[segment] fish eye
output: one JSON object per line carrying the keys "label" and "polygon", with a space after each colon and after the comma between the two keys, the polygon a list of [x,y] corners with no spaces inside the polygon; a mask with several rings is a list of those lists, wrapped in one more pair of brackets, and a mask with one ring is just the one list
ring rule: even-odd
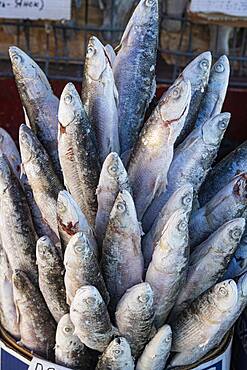
{"label": "fish eye", "polygon": [[81,253],[83,250],[82,246],[78,245],[75,245],[74,249],[76,253]]}
{"label": "fish eye", "polygon": [[70,104],[71,103],[73,99],[71,95],[69,94],[68,94],[64,97],[64,101],[66,104]]}
{"label": "fish eye", "polygon": [[148,7],[153,5],[154,4],[154,0],[146,0],[145,4],[147,5],[145,6],[149,6]]}
{"label": "fish eye", "polygon": [[192,197],[190,193],[186,194],[182,199],[182,204],[185,206],[189,205],[191,203],[192,199]]}
{"label": "fish eye", "polygon": [[242,232],[241,229],[237,228],[236,228],[230,231],[230,236],[233,240],[237,240],[236,241],[240,239],[241,237]]}
{"label": "fish eye", "polygon": [[219,290],[220,295],[225,296],[229,295],[228,294],[228,292],[226,288],[225,287],[221,287]]}
{"label": "fish eye", "polygon": [[94,47],[91,45],[89,45],[87,51],[88,56],[90,56],[90,57],[94,55],[96,51]]}
{"label": "fish eye", "polygon": [[68,326],[66,326],[63,328],[63,332],[66,334],[70,334],[68,333],[72,332],[72,327]]}
{"label": "fish eye", "polygon": [[209,67],[209,63],[207,59],[203,59],[200,63],[200,67],[205,70],[207,70]]}
{"label": "fish eye", "polygon": [[181,231],[185,231],[187,227],[187,223],[183,220],[178,224],[178,230]]}
{"label": "fish eye", "polygon": [[148,301],[148,297],[145,295],[142,295],[138,296],[138,301],[142,303],[146,303]]}
{"label": "fish eye", "polygon": [[227,126],[227,122],[224,120],[220,120],[218,124],[219,129],[224,130]]}
{"label": "fish eye", "polygon": [[179,88],[175,88],[172,92],[172,97],[176,99],[179,98],[180,94],[180,89]]}
{"label": "fish eye", "polygon": [[220,73],[224,72],[225,68],[223,64],[220,63],[215,66],[215,71],[219,73]]}
{"label": "fish eye", "polygon": [[108,168],[108,173],[109,171],[110,175],[114,176],[118,174],[118,166],[116,165],[110,165]]}
{"label": "fish eye", "polygon": [[20,55],[16,54],[13,56],[13,62],[17,63],[15,64],[20,64],[22,61],[22,57]]}
{"label": "fish eye", "polygon": [[94,297],[87,297],[89,298],[85,298],[87,299],[85,300],[88,305],[92,305],[95,304],[96,300]]}
{"label": "fish eye", "polygon": [[165,342],[168,343],[172,340],[171,339],[172,335],[170,334],[165,338]]}
{"label": "fish eye", "polygon": [[124,202],[119,202],[117,205],[117,209],[120,213],[124,213],[126,210],[126,206]]}
{"label": "fish eye", "polygon": [[61,202],[58,202],[57,205],[59,212],[64,213],[65,213],[66,209],[67,209],[65,205]]}
{"label": "fish eye", "polygon": [[117,348],[113,350],[114,355],[119,356],[120,355],[122,351],[119,349]]}

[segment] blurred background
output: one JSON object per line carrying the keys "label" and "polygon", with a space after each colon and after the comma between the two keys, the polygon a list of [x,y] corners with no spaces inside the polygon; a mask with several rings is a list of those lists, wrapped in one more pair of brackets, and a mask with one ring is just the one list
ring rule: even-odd
{"label": "blurred background", "polygon": [[[30,1],[26,0],[18,0],[13,2],[13,10],[3,14],[11,1],[5,0],[0,2],[0,21],[0,101],[2,108],[0,112],[0,126],[4,126],[16,139],[17,133],[17,127],[24,119],[22,109],[13,79],[7,48],[11,45],[17,45],[29,54],[40,64],[52,83],[55,93],[59,96],[67,80],[76,83],[79,90],[82,76],[84,58],[89,37],[95,34],[103,43],[110,43],[115,49],[119,44],[122,33],[138,0],[63,0],[59,2],[50,0],[49,3],[58,3],[56,16],[51,15],[51,19],[30,19],[30,10],[36,5],[41,7],[45,5],[45,0]],[[212,10],[213,1],[195,1],[194,11],[191,2],[184,0],[160,0],[160,35],[157,68],[157,98],[174,80],[185,65],[202,51],[211,50],[215,59],[224,53],[228,55],[231,63],[231,72],[230,85],[224,109],[232,113],[232,122],[226,136],[222,154],[230,150],[245,139],[247,112],[247,38],[247,14],[242,8],[232,17],[227,6],[228,1],[223,2],[225,8],[221,12]],[[16,19],[14,14],[18,4],[28,19]],[[59,19],[59,14],[63,14],[62,6],[69,7],[70,15],[66,19]],[[203,3],[204,11],[200,11],[195,7]],[[223,1],[219,0],[218,7]]]}

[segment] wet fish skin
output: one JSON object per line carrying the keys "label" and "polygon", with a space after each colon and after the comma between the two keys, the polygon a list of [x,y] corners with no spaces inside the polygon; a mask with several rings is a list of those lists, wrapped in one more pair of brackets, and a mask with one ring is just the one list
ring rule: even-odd
{"label": "wet fish skin", "polygon": [[96,141],[93,130],[79,96],[73,84],[69,83],[65,87],[61,95],[58,115],[59,123],[59,131],[58,146],[59,156],[64,177],[65,184],[67,189],[71,194],[87,218],[91,226],[94,227],[97,208],[96,190],[100,173],[100,164],[98,154],[96,148]]}
{"label": "wet fish skin", "polygon": [[110,299],[109,310],[113,315],[115,312],[116,305],[127,289],[138,283],[142,282],[143,274],[143,258],[141,250],[141,230],[140,225],[137,219],[134,202],[130,194],[127,190],[122,190],[117,197],[111,212],[102,249],[101,269],[106,285],[108,291],[110,295]]}
{"label": "wet fish skin", "polygon": [[38,273],[36,263],[35,249],[37,236],[36,235],[32,221],[30,212],[24,192],[19,181],[15,176],[7,159],[4,155],[0,155],[0,197],[1,219],[1,239],[11,267],[13,271],[16,269],[21,269],[26,272],[33,282],[37,282],[38,278]]}
{"label": "wet fish skin", "polygon": [[176,322],[172,324],[173,339],[172,346],[172,351],[177,352],[170,362],[169,367],[176,366],[189,365],[195,362],[208,352],[221,324],[230,317],[232,311],[237,304],[238,292],[236,283],[232,280],[226,280],[217,284],[213,288],[206,292],[195,300],[189,308],[181,313]]}
{"label": "wet fish skin", "polygon": [[188,305],[201,294],[217,283],[217,281],[221,280],[232,256],[237,247],[245,228],[245,218],[236,218],[224,224],[218,229],[205,241],[201,245],[197,246],[190,256],[189,265],[186,281],[178,296],[176,303],[173,309],[173,315],[178,315],[181,311],[185,310]]}
{"label": "wet fish skin", "polygon": [[96,256],[98,256],[98,249],[93,229],[89,224],[86,217],[83,213],[78,205],[73,198],[69,192],[64,190],[59,192],[58,196],[57,205],[57,211],[58,229],[64,253],[67,246],[72,236],[79,232],[82,232],[86,234],[89,240],[91,246],[93,246]]}
{"label": "wet fish skin", "polygon": [[245,230],[242,236],[242,238],[231,260],[225,273],[222,279],[226,279],[235,278],[242,275],[243,274],[247,271],[247,242],[246,227]]}
{"label": "wet fish skin", "polygon": [[133,150],[128,169],[129,178],[137,211],[138,219],[141,220],[145,212],[150,205],[152,201],[165,191],[167,183],[167,173],[172,160],[174,143],[182,128],[187,115],[191,96],[191,91],[190,82],[183,79],[183,77],[179,77],[169,89],[164,94],[161,98],[156,108],[153,113],[145,124],[141,132],[138,140]]}
{"label": "wet fish skin", "polygon": [[183,127],[175,143],[175,147],[179,145],[193,129],[200,106],[202,100],[204,96],[208,82],[212,60],[212,54],[208,51],[200,54],[188,64],[182,72],[183,77],[189,80],[191,84],[191,100],[189,110]]}
{"label": "wet fish skin", "polygon": [[190,184],[186,184],[173,193],[156,218],[151,228],[148,232],[142,239],[142,250],[144,258],[144,265],[146,269],[151,261],[152,256],[155,246],[161,237],[164,228],[168,220],[172,214],[176,211],[181,209],[187,212],[191,211],[192,204],[193,198],[193,189]]}
{"label": "wet fish skin", "polygon": [[70,310],[70,318],[75,327],[75,333],[86,346],[97,351],[102,352],[106,349],[113,336],[117,334],[117,330],[112,326],[106,306],[103,299],[97,289],[94,286],[86,285],[77,290],[76,294],[72,302]]}
{"label": "wet fish skin", "polygon": [[193,213],[191,217],[189,227],[190,243],[190,247],[193,248],[198,245],[207,238],[207,237],[224,223],[234,218],[242,216],[247,206],[246,194],[247,188],[247,177],[245,173],[237,176],[214,196],[206,205]]}
{"label": "wet fish skin", "polygon": [[21,160],[19,152],[14,141],[11,136],[6,130],[1,127],[0,128],[0,152],[4,154],[8,159],[14,173],[17,178],[20,178],[21,172]]}
{"label": "wet fish skin", "polygon": [[58,230],[56,212],[56,204],[59,191],[63,190],[63,187],[60,182],[54,171],[49,157],[45,150],[35,135],[30,128],[23,124],[20,126],[19,135],[19,140],[21,153],[22,163],[34,196],[35,201],[38,206],[45,221],[54,233],[58,236]]}
{"label": "wet fish skin", "polygon": [[155,79],[155,69],[158,39],[158,0],[147,1],[141,0],[137,6],[132,16],[129,21],[122,37],[118,53],[114,63],[113,69],[116,85],[119,95],[119,105],[118,109],[120,145],[121,153],[131,150],[137,138],[143,122],[145,112],[155,93],[156,86]]}
{"label": "wet fish skin", "polygon": [[98,207],[96,217],[95,227],[95,231],[99,245],[102,245],[106,230],[109,219],[110,214],[119,191],[124,190],[131,192],[127,173],[124,167],[122,162],[117,153],[113,152],[107,156],[104,162],[102,167],[98,186],[96,191],[97,197]]}
{"label": "wet fish skin", "polygon": [[202,207],[220,190],[224,187],[226,183],[231,182],[232,178],[240,173],[247,171],[247,163],[246,159],[247,153],[247,140],[215,165],[208,175],[201,187],[199,195],[199,200]]}
{"label": "wet fish skin", "polygon": [[44,358],[53,360],[55,342],[56,324],[48,309],[41,293],[37,287],[32,283],[25,273],[19,270],[15,270],[12,280],[13,281],[14,297],[15,303],[17,307],[18,317],[18,321],[20,326],[21,340],[21,344],[36,354],[41,356]]}
{"label": "wet fish skin", "polygon": [[74,333],[75,328],[70,318],[70,314],[65,314],[60,320],[57,327],[56,334],[55,357],[56,363],[60,365],[78,370],[82,368],[86,370],[91,370],[94,362],[92,357],[92,353],[80,340]]}
{"label": "wet fish skin", "polygon": [[17,340],[21,339],[20,338],[20,333],[19,326],[17,318],[17,314],[13,295],[12,276],[12,272],[6,253],[1,244],[0,249],[0,317],[1,325],[11,336]]}
{"label": "wet fish skin", "polygon": [[107,291],[94,250],[87,237],[85,233],[80,232],[72,236],[67,247],[65,251],[64,259],[65,273],[65,281],[67,301],[70,305],[76,293],[76,292],[81,286],[86,285],[92,285],[96,287],[99,291],[106,304],[110,303],[109,302],[109,294]]}
{"label": "wet fish skin", "polygon": [[141,354],[150,337],[154,319],[154,315],[153,292],[149,284],[145,282],[136,285],[127,290],[119,302],[117,306],[115,317],[117,326],[120,334],[126,338],[131,348],[131,352],[134,358],[138,358]]}
{"label": "wet fish skin", "polygon": [[42,236],[37,242],[36,250],[38,270],[39,272],[39,286],[40,290],[51,313],[56,322],[59,322],[62,316],[69,312],[69,308],[66,302],[66,294],[64,282],[64,271],[63,260],[62,262],[60,251],[56,248],[52,242],[47,236]]}
{"label": "wet fish skin", "polygon": [[210,73],[209,80],[206,93],[201,104],[197,119],[194,127],[199,127],[207,120],[213,116],[220,113],[224,102],[227,90],[230,72],[230,68],[229,61],[226,55],[222,55],[216,62],[213,66]]}
{"label": "wet fish skin", "polygon": [[29,126],[35,133],[40,141],[51,157],[55,169],[57,174],[61,180],[61,169],[58,157],[57,142],[57,117],[59,101],[57,97],[53,93],[50,85],[44,73],[38,65],[25,53],[20,49],[14,46],[8,48],[16,83],[21,100],[28,118],[27,123]]}
{"label": "wet fish skin", "polygon": [[106,370],[110,369],[115,370],[134,370],[135,367],[133,359],[131,355],[131,350],[129,345],[127,341],[124,337],[117,337],[110,343],[100,358],[97,365],[96,370]]}
{"label": "wet fish skin", "polygon": [[185,283],[187,270],[189,260],[188,237],[188,221],[189,213],[179,210],[170,217],[164,228],[160,239],[155,247],[152,258],[147,271],[145,281],[149,283],[153,290],[154,294],[155,320],[155,326],[158,328],[164,324],[175,302],[179,292]]}
{"label": "wet fish skin", "polygon": [[95,36],[92,36],[89,41],[84,66],[84,70],[82,88],[82,100],[84,104],[86,112],[95,130],[101,164],[110,152],[115,152],[119,153],[120,149],[119,143],[118,126],[118,94],[114,79],[112,68],[103,45]]}
{"label": "wet fish skin", "polygon": [[161,370],[165,369],[165,366],[170,353],[172,339],[172,335],[171,326],[167,325],[162,326],[151,340],[146,346],[142,354],[138,360],[136,367],[136,370]]}
{"label": "wet fish skin", "polygon": [[105,44],[104,50],[105,48],[105,53],[106,53],[110,63],[110,64],[112,68],[116,57],[115,49],[114,51],[113,47],[109,44],[107,44],[106,46]]}

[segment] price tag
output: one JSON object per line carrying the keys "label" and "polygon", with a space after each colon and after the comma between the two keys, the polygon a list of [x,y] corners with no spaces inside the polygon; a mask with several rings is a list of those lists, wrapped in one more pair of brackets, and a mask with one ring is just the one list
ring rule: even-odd
{"label": "price tag", "polygon": [[31,20],[40,19],[59,20],[63,19],[67,20],[71,18],[71,0],[0,0],[0,18],[25,19],[33,19]]}
{"label": "price tag", "polygon": [[239,17],[247,17],[247,1],[245,0],[216,0],[218,1],[212,0],[192,0],[191,3],[190,7],[190,11],[194,13],[207,13],[205,14],[213,13],[217,13],[224,14],[228,16]]}
{"label": "price tag", "polygon": [[40,359],[34,357],[31,362],[30,366],[29,366],[28,370],[72,370],[64,367],[59,365],[48,362],[44,360]]}

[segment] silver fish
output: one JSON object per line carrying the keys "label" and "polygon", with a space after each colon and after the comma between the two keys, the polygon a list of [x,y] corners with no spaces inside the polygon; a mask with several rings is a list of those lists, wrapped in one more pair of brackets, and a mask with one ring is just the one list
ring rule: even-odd
{"label": "silver fish", "polygon": [[116,84],[119,95],[119,130],[121,154],[132,148],[137,138],[143,122],[145,112],[155,93],[156,88],[155,77],[155,69],[158,38],[158,0],[141,0],[132,15],[122,37],[120,45],[120,49],[115,60],[113,68]]}
{"label": "silver fish", "polygon": [[18,320],[17,315],[16,307],[14,301],[13,293],[12,276],[12,271],[6,254],[4,250],[1,245],[0,250],[0,319],[2,327],[13,337],[16,339],[20,339],[20,333]]}
{"label": "silver fish", "polygon": [[178,210],[170,217],[164,228],[160,239],[155,247],[152,258],[147,271],[145,281],[149,283],[153,290],[154,294],[155,318],[155,325],[159,328],[164,324],[180,290],[185,282],[189,258],[188,241],[188,213],[180,210]]}
{"label": "silver fish", "polygon": [[29,126],[35,133],[40,141],[51,157],[56,172],[61,179],[61,170],[58,157],[57,142],[57,117],[59,101],[57,97],[53,93],[50,85],[44,73],[36,63],[25,53],[20,49],[14,46],[9,48],[9,53],[16,82],[20,97],[28,119],[27,123]]}
{"label": "silver fish", "polygon": [[29,279],[25,273],[19,270],[15,270],[13,276],[14,298],[18,314],[18,321],[20,326],[21,340],[21,344],[36,354],[48,359],[53,359],[53,354],[55,343],[56,324],[47,307],[42,295],[39,290]]}
{"label": "silver fish", "polygon": [[90,243],[86,235],[80,232],[72,236],[65,251],[64,258],[64,265],[66,270],[65,275],[65,281],[67,301],[70,305],[77,291],[81,286],[86,285],[93,285],[98,289],[106,304],[110,303],[109,302],[109,294],[107,291],[103,278],[101,274],[96,255],[95,255],[93,246]]}
{"label": "silver fish", "polygon": [[20,178],[21,172],[21,160],[19,152],[14,141],[11,136],[7,131],[0,127],[0,152],[4,154],[8,159],[14,173],[17,178]]}
{"label": "silver fish", "polygon": [[172,326],[173,337],[172,348],[172,352],[177,352],[170,362],[169,366],[180,366],[189,365],[195,362],[207,353],[208,349],[210,349],[210,344],[214,339],[214,337],[223,321],[228,319],[237,303],[238,296],[238,292],[236,284],[233,280],[226,280],[226,281],[216,284],[213,288],[206,292],[193,302],[192,305],[179,316]]}
{"label": "silver fish", "polygon": [[7,159],[4,155],[0,155],[0,198],[1,220],[1,239],[11,267],[13,271],[16,269],[21,269],[26,272],[31,279],[36,283],[38,279],[38,273],[36,263],[35,247],[37,238],[32,221],[30,212],[24,192],[19,181],[15,176]]}
{"label": "silver fish", "polygon": [[228,183],[232,180],[233,177],[243,172],[247,172],[247,140],[230,153],[218,163],[215,165],[208,175],[200,190],[199,197],[199,201],[202,207],[220,190]]}
{"label": "silver fish", "polygon": [[134,203],[132,198],[127,190],[122,190],[117,197],[110,215],[109,223],[106,231],[106,235],[103,243],[101,264],[102,272],[106,285],[110,295],[110,309],[111,313],[114,313],[118,302],[127,289],[138,283],[142,282],[143,272],[143,258],[141,250],[141,229],[137,219]]}
{"label": "silver fish", "polygon": [[106,44],[104,48],[111,66],[112,68],[116,57],[115,49],[114,51],[113,47],[110,44]]}
{"label": "silver fish", "polygon": [[119,191],[123,190],[127,190],[131,192],[127,173],[124,167],[122,162],[117,153],[110,153],[105,160],[103,164],[99,180],[99,183],[96,192],[97,196],[98,208],[96,216],[95,229],[96,236],[99,243],[101,245],[105,236],[106,229],[109,219],[110,214]]}
{"label": "silver fish", "polygon": [[37,242],[36,252],[37,258],[37,262],[39,274],[39,287],[47,305],[50,311],[56,322],[60,322],[59,321],[63,315],[69,312],[69,308],[66,302],[66,295],[64,281],[64,268],[63,263],[60,252],[54,245],[51,241],[47,236],[42,236]]}
{"label": "silver fish", "polygon": [[79,96],[73,84],[69,83],[65,87],[61,95],[58,115],[59,121],[59,135],[58,142],[59,156],[64,177],[66,187],[80,207],[91,225],[94,226],[97,209],[96,188],[97,188],[100,171],[100,164],[96,147],[96,140],[94,136],[93,130]]}
{"label": "silver fish", "polygon": [[89,41],[84,66],[84,71],[82,89],[82,100],[84,103],[85,109],[95,130],[99,153],[102,164],[110,152],[115,152],[119,153],[120,149],[119,145],[118,124],[118,94],[114,80],[113,72],[104,47],[100,41],[96,37],[92,36]]}
{"label": "silver fish", "polygon": [[165,366],[170,353],[171,346],[172,340],[172,333],[170,325],[163,325],[158,331],[148,344],[146,346],[142,354],[138,360],[136,367],[136,370],[161,370],[165,369]]}
{"label": "silver fish", "polygon": [[227,90],[230,72],[230,68],[229,61],[227,56],[223,55],[216,61],[211,70],[207,90],[202,102],[195,125],[195,127],[200,127],[206,121],[210,118],[220,113],[224,102]]}
{"label": "silver fish", "polygon": [[86,217],[83,213],[78,205],[74,200],[70,193],[66,191],[62,191],[58,193],[57,208],[57,215],[59,233],[61,240],[64,252],[72,236],[79,232],[84,232],[89,240],[91,246],[93,246],[95,254],[98,255],[98,249],[93,230],[89,224]]}
{"label": "silver fish", "polygon": [[245,230],[242,236],[242,238],[231,260],[225,273],[223,277],[223,279],[229,279],[234,278],[243,274],[247,271],[247,232],[245,227]]}
{"label": "silver fish", "polygon": [[131,348],[131,354],[137,359],[141,354],[150,337],[153,324],[154,316],[153,291],[148,283],[140,283],[128,289],[119,302],[115,313],[117,327],[121,335],[125,337],[129,343]]}
{"label": "silver fish", "polygon": [[191,82],[191,100],[189,110],[183,127],[176,141],[175,146],[179,145],[192,130],[194,126],[200,105],[205,93],[208,82],[212,60],[212,54],[208,51],[198,55],[197,57],[190,62],[182,72],[183,77]]}
{"label": "silver fish", "polygon": [[183,126],[188,111],[191,95],[191,91],[190,82],[183,79],[183,77],[179,77],[171,87],[164,94],[160,100],[158,105],[149,119],[144,125],[132,154],[129,165],[128,173],[131,186],[137,211],[138,219],[141,220],[148,207],[155,198],[160,196],[165,191],[167,183],[167,173],[172,160],[174,143]]}
{"label": "silver fish", "polygon": [[221,279],[232,256],[237,247],[243,233],[245,226],[245,220],[242,218],[236,218],[224,224],[205,241],[201,245],[197,246],[190,256],[189,265],[186,281],[178,296],[176,303],[173,309],[173,314],[178,314],[183,310],[195,299],[201,294],[213,286],[220,279]]}
{"label": "silver fish", "polygon": [[157,215],[163,206],[168,200],[172,193],[185,184],[190,184],[193,186],[195,203],[198,191],[206,176],[216,156],[222,139],[230,119],[230,113],[222,113],[205,122],[202,126],[195,129],[191,132],[183,142],[179,145],[175,151],[174,156],[169,169],[167,178],[168,182],[166,190],[158,197],[153,202],[149,208],[148,215],[151,214]]}
{"label": "silver fish", "polygon": [[54,171],[49,157],[45,150],[35,135],[30,128],[23,124],[20,126],[19,135],[19,140],[21,153],[22,163],[34,196],[35,201],[38,206],[45,221],[54,233],[58,236],[58,231],[56,211],[56,204],[59,191],[64,190],[59,180]]}
{"label": "silver fish", "polygon": [[241,217],[246,208],[247,204],[246,194],[247,190],[247,174],[242,174],[237,176],[214,196],[205,206],[196,211],[192,214],[189,226],[190,246],[194,247],[204,241],[207,237],[224,223],[236,217]]}
{"label": "silver fish", "polygon": [[135,368],[134,362],[131,354],[131,350],[129,345],[127,341],[124,337],[118,337],[113,340],[108,346],[100,358],[97,365],[96,370],[109,370],[107,369],[116,370],[134,370]]}
{"label": "silver fish", "polygon": [[91,370],[94,362],[92,358],[92,354],[90,351],[80,340],[74,333],[75,329],[69,314],[65,314],[60,320],[58,324],[56,334],[55,357],[56,363],[63,366],[74,369],[78,370],[83,369],[87,370]]}
{"label": "silver fish", "polygon": [[105,303],[97,289],[94,286],[86,285],[77,290],[76,294],[71,304],[70,313],[71,320],[75,327],[75,333],[86,346],[97,351],[102,352],[105,350],[115,334],[117,334],[117,330],[112,326],[108,312]]}
{"label": "silver fish", "polygon": [[168,220],[173,213],[178,210],[183,210],[188,213],[192,208],[193,194],[193,190],[192,185],[188,184],[183,186],[173,193],[156,218],[151,228],[147,234],[142,238],[142,250],[144,258],[144,264],[145,268],[147,268],[152,258],[152,256],[155,246],[161,237],[164,228]]}

